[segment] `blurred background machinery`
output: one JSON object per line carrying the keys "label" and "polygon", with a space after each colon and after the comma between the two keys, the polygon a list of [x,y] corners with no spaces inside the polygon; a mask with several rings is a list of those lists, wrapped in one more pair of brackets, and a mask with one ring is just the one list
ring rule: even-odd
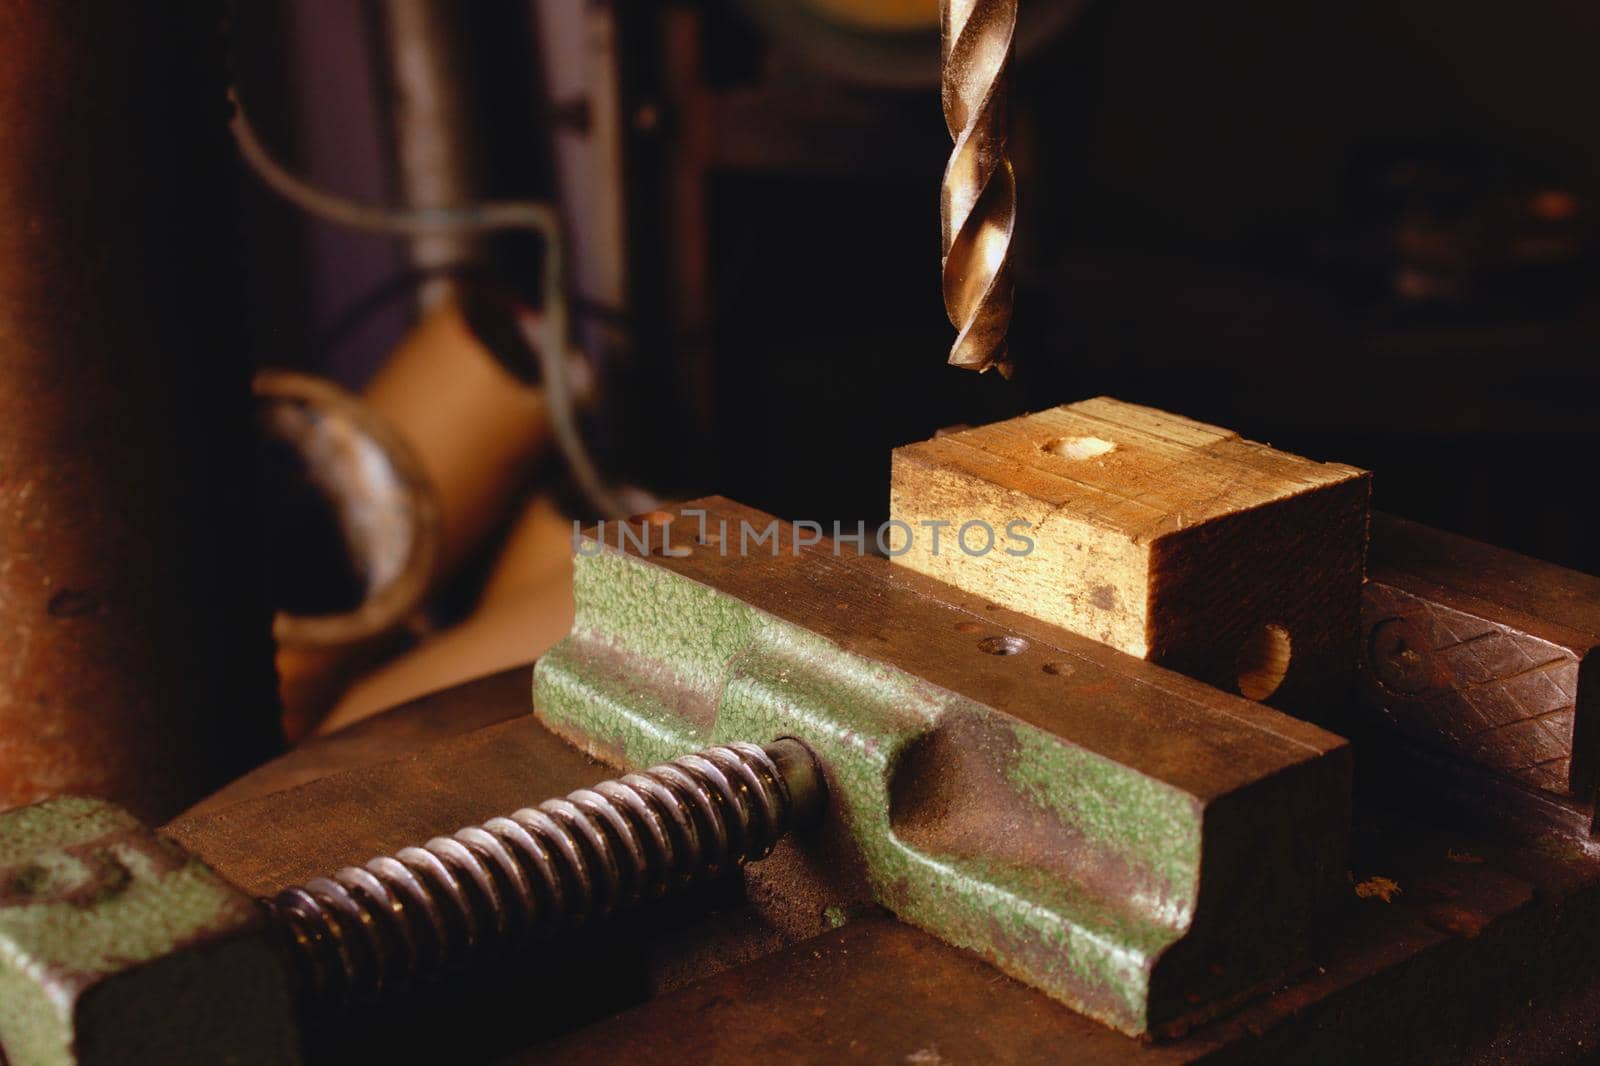
{"label": "blurred background machinery", "polygon": [[[1309,455],[1332,455],[1385,470],[1377,506],[1585,569],[1600,567],[1600,551],[1569,502],[1597,433],[1580,408],[1597,377],[1593,180],[1600,144],[1579,112],[1588,69],[1573,50],[1596,16],[1568,0],[1543,0],[1519,19],[1515,41],[1498,21],[1427,0],[1304,13],[1246,0],[1199,12],[1165,0],[1038,0],[1022,7],[1011,101],[1011,143],[1021,215],[1013,255],[1018,307],[1010,338],[1017,379],[968,381],[931,356],[951,342],[940,303],[936,212],[949,141],[939,106],[939,13],[936,1],[724,0],[644,5],[497,0],[466,6],[411,0],[328,6],[303,0],[240,2],[234,31],[240,93],[264,140],[302,178],[368,201],[442,209],[484,199],[555,201],[569,238],[570,313],[585,437],[607,481],[675,498],[714,489],[776,513],[872,523],[884,518],[882,455],[947,424],[984,421],[1097,392],[1178,409]],[[478,424],[467,401],[443,414],[441,352],[488,348],[507,366],[528,356],[505,323],[507,306],[538,306],[542,246],[526,233],[433,234],[409,240],[353,233],[256,190],[247,204],[252,247],[251,321],[260,359],[331,375],[441,442],[471,440],[439,475],[447,497],[457,476],[499,487],[445,507],[444,572],[430,615],[441,626],[476,614],[508,528],[548,545],[510,515],[562,482],[531,405],[520,432]],[[547,512],[594,511],[579,494],[557,491]],[[1485,488],[1512,485],[1515,507]]]}
{"label": "blurred background machinery", "polygon": [[[712,486],[775,511],[848,519],[879,517],[883,473],[852,460],[937,429],[1098,391],[1174,406],[1310,453],[1386,462],[1386,507],[1591,569],[1598,551],[1561,502],[1590,431],[1573,407],[1593,371],[1592,174],[1600,146],[1581,114],[1586,66],[1574,51],[1595,16],[1580,4],[1544,0],[1520,18],[1513,41],[1499,21],[1426,0],[1303,14],[1249,1],[1196,12],[1166,1],[1025,4],[1013,110],[1013,152],[1019,176],[1017,384],[966,381],[927,359],[948,341],[935,275],[939,235],[930,223],[949,140],[937,104],[937,4],[762,0],[648,5],[534,3],[329,5],[258,0],[239,5],[240,75],[253,116],[301,173],[367,198],[436,204],[472,197],[557,196],[572,235],[576,336],[603,383],[594,437],[615,477],[673,493]],[[410,292],[352,323],[363,295],[404,271],[442,264],[440,247],[349,235],[259,199],[251,217],[265,239],[252,291],[264,357],[297,360],[357,385],[387,356],[408,321]],[[452,250],[510,284],[535,285],[534,250],[501,239]],[[1476,488],[1515,475],[1524,491],[1514,519]]]}
{"label": "blurred background machinery", "polygon": [[[1600,16],[1572,0],[1535,0],[1515,24],[1434,0],[1356,3],[1317,13],[1249,0],[1197,9],[1168,0],[1035,0],[1021,6],[1009,105],[1019,219],[1012,248],[1014,381],[954,373],[937,357],[952,341],[940,294],[938,204],[951,139],[941,111],[937,0],[708,0],[638,4],[599,1],[236,0],[226,30],[248,167],[213,152],[205,194],[168,203],[172,233],[196,239],[238,222],[243,273],[205,278],[240,361],[331,380],[257,402],[270,437],[264,522],[289,735],[341,724],[420,692],[528,659],[567,629],[570,521],[715,491],[770,511],[849,525],[882,521],[889,449],[955,423],[981,423],[1098,392],[1185,412],[1290,450],[1383,469],[1376,506],[1582,569],[1600,569],[1600,551],[1573,502],[1600,434],[1586,409],[1600,373],[1591,354],[1600,327],[1593,208],[1600,139],[1584,112],[1593,69],[1580,51]],[[374,540],[374,514],[397,526]]]}

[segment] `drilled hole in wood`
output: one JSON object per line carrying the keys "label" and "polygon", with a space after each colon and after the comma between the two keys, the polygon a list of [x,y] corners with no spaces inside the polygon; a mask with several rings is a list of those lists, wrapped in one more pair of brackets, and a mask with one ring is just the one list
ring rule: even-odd
{"label": "drilled hole in wood", "polygon": [[980,640],[978,646],[980,650],[988,654],[1005,656],[1018,654],[1029,649],[1029,643],[1020,637],[1010,636],[990,636]]}
{"label": "drilled hole in wood", "polygon": [[1052,439],[1044,443],[1041,447],[1044,452],[1071,460],[1080,461],[1101,457],[1115,450],[1116,446],[1113,442],[1092,436],[1073,436]]}
{"label": "drilled hole in wood", "polygon": [[1241,648],[1237,664],[1237,682],[1240,693],[1246,697],[1257,701],[1269,698],[1279,687],[1287,674],[1292,658],[1292,642],[1288,629],[1276,624],[1267,624],[1254,631]]}

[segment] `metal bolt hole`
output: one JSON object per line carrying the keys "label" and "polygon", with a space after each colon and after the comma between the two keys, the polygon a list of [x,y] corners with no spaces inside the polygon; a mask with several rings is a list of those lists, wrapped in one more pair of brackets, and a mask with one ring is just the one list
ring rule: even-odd
{"label": "metal bolt hole", "polygon": [[1020,637],[1010,636],[988,636],[979,641],[978,646],[980,650],[988,654],[1006,656],[1018,654],[1028,650],[1030,646],[1028,642]]}

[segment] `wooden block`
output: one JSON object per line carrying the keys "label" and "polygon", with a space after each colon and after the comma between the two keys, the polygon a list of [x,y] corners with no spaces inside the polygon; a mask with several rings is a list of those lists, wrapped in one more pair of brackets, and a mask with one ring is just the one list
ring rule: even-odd
{"label": "wooden block", "polygon": [[1594,800],[1600,751],[1600,579],[1392,517],[1374,517],[1371,579],[1364,590],[1362,690],[1367,700],[1390,725],[1423,744],[1516,781],[1590,805]]}
{"label": "wooden block", "polygon": [[[903,447],[894,451],[891,498],[896,562],[955,586],[1223,688],[1299,710],[1347,693],[1358,653],[1359,605],[1367,531],[1371,475],[1348,466],[1315,462],[1242,439],[1235,432],[1143,407],[1101,397]],[[940,540],[935,551],[932,523],[942,523]],[[994,547],[985,552],[988,529],[995,531]]]}

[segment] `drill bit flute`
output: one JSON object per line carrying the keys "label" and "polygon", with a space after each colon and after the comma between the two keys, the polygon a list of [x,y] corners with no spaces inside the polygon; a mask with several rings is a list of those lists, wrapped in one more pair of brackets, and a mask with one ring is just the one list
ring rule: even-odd
{"label": "drill bit flute", "polygon": [[958,332],[948,362],[982,372],[994,367],[1009,378],[1011,370],[1006,341],[1014,300],[1011,254],[1016,205],[1015,175],[1007,153],[1007,107],[1018,0],[942,0],[942,105],[954,146],[944,176],[941,193],[944,300],[948,316]]}

